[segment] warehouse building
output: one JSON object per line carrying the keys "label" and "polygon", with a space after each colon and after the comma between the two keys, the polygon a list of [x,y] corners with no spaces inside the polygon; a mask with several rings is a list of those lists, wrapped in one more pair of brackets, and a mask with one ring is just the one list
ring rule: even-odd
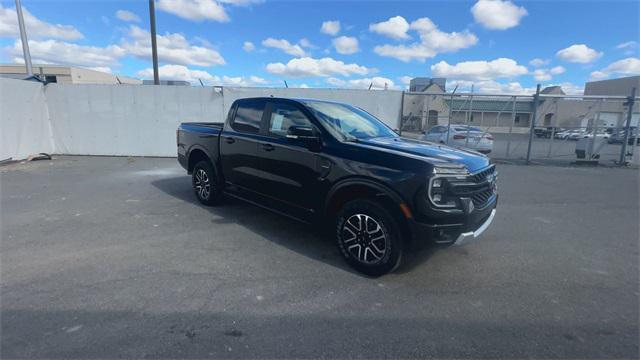
{"label": "warehouse building", "polygon": [[[403,112],[403,128],[412,131],[424,131],[435,125],[448,123],[467,124],[488,128],[496,132],[507,132],[511,131],[522,132],[528,131],[533,114],[533,97],[519,97],[514,105],[513,97],[484,96],[480,94],[462,97],[451,97],[445,90],[446,79],[438,79],[438,83],[428,78],[416,78],[416,82],[412,81],[410,87],[417,90],[405,96]],[[620,99],[608,100],[580,98],[564,98],[565,93],[560,86],[550,86],[541,90],[541,94],[552,97],[542,97],[537,109],[537,119],[535,125],[541,127],[596,127],[614,128],[623,126],[627,109]],[[640,76],[636,76],[585,83],[584,96],[628,96],[634,86],[640,91]],[[639,115],[636,111],[632,117],[632,126],[637,126]]]}
{"label": "warehouse building", "polygon": [[[124,76],[111,74],[111,73],[94,70],[77,67],[43,64],[33,65],[33,73],[42,80],[48,83],[77,84],[129,84],[138,85],[142,84],[142,80]],[[5,65],[0,65],[0,77],[5,77],[19,79],[23,79],[27,77],[25,66],[21,64],[7,64]]]}

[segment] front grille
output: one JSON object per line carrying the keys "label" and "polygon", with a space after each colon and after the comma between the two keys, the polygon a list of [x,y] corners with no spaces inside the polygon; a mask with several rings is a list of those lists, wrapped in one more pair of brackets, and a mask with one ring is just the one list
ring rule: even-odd
{"label": "front grille", "polygon": [[473,194],[472,199],[473,203],[475,207],[480,208],[484,206],[494,193],[493,189],[489,189],[484,191]]}
{"label": "front grille", "polygon": [[482,208],[491,198],[495,192],[495,165],[491,165],[490,167],[470,176],[473,183],[478,184],[486,184],[486,186],[479,189],[472,194],[471,199],[473,203],[476,208]]}
{"label": "front grille", "polygon": [[476,183],[481,183],[485,181],[486,181],[487,176],[488,176],[495,173],[495,165],[492,165],[486,169],[482,170],[479,172],[475,174],[471,175],[471,180]]}

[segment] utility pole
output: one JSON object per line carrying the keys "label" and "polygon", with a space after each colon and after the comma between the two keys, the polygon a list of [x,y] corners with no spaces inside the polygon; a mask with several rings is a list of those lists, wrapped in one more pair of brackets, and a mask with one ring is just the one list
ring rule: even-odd
{"label": "utility pole", "polygon": [[530,122],[530,128],[529,139],[526,158],[526,164],[529,165],[534,132],[535,125],[539,103],[540,91],[541,86],[539,83],[537,86],[536,92],[534,96],[532,115]]}
{"label": "utility pole", "polygon": [[[632,88],[631,96],[628,97],[624,105],[628,106],[627,119],[626,118],[625,133],[624,138],[620,155],[619,164],[623,166],[625,165],[626,149],[630,136],[630,130],[633,111],[633,107],[635,102],[636,92],[636,87]],[[638,135],[640,135],[640,128],[636,125],[636,132],[635,137],[632,137],[634,143],[638,142]]]}
{"label": "utility pole", "polygon": [[156,32],[155,13],[155,9],[154,0],[149,0],[150,25],[151,40],[152,50],[152,56],[154,76],[154,84],[159,86],[160,80],[159,82],[158,61],[157,51]]}
{"label": "utility pole", "polygon": [[24,21],[22,9],[21,4],[21,0],[15,0],[17,17],[18,19],[19,28],[21,40],[23,52],[24,61],[25,61],[26,72],[29,77],[33,76],[33,72],[28,42]]}

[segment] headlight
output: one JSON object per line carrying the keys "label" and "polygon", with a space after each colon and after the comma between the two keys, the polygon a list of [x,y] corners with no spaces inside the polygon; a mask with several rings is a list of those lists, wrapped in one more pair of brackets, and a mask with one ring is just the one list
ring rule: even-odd
{"label": "headlight", "polygon": [[433,173],[436,175],[445,175],[464,176],[469,175],[469,171],[464,166],[460,165],[452,166],[454,165],[450,166],[437,166],[433,168]]}

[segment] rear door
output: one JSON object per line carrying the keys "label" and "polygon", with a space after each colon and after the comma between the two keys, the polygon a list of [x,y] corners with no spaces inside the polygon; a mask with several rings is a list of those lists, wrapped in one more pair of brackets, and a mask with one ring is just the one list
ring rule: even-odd
{"label": "rear door", "polygon": [[313,128],[313,124],[303,111],[300,105],[293,102],[273,100],[269,102],[267,115],[264,120],[265,128],[258,148],[262,181],[261,191],[280,204],[287,211],[294,211],[296,216],[304,218],[310,216],[317,204],[319,178],[318,165],[319,161],[318,154],[308,149],[304,141],[296,139],[287,139],[286,134],[290,126],[305,126]]}
{"label": "rear door", "polygon": [[220,138],[220,149],[222,169],[227,185],[245,190],[257,191],[259,188],[260,174],[257,147],[260,135],[260,127],[263,120],[266,103],[266,99],[247,99],[237,101],[235,106],[230,115],[230,120],[225,126]]}

